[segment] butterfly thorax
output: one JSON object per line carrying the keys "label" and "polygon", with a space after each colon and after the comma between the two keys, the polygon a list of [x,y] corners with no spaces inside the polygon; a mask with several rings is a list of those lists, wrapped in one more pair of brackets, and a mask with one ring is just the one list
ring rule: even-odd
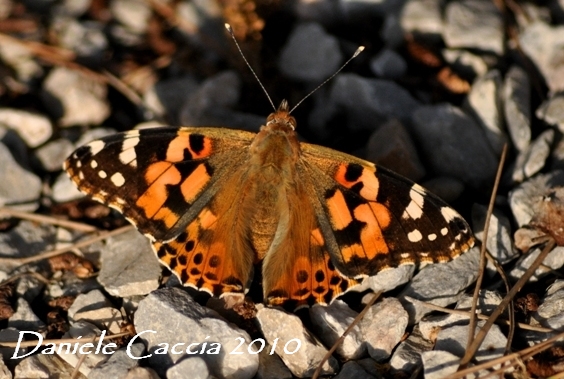
{"label": "butterfly thorax", "polygon": [[295,121],[283,105],[267,118],[267,122],[256,136],[250,147],[250,160],[248,170],[248,178],[251,182],[252,189],[246,198],[246,202],[254,205],[251,215],[250,240],[260,260],[283,238],[289,229],[289,209],[291,205],[288,200],[291,195],[291,189],[295,187],[297,180],[296,163],[301,155],[300,146],[295,131]]}

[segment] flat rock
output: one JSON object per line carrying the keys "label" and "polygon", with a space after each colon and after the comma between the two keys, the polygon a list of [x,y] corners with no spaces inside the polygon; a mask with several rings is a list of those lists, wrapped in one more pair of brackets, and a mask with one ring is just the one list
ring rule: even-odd
{"label": "flat rock", "polygon": [[539,135],[527,148],[520,152],[516,160],[513,172],[512,179],[517,182],[521,182],[539,172],[545,165],[547,159],[550,155],[555,133],[553,129],[548,129]]}
{"label": "flat rock", "polygon": [[[347,304],[342,301],[337,299],[328,306],[315,306],[310,309],[310,316],[313,323],[312,327],[317,336],[323,341],[326,346],[333,346],[336,341],[342,336],[344,332],[358,315],[358,313],[349,308]],[[337,354],[346,360],[357,359],[363,356],[366,350],[363,341],[364,337],[359,325],[355,325],[336,350]]]}
{"label": "flat rock", "polygon": [[415,271],[415,265],[403,265],[398,267],[378,272],[376,275],[366,278],[362,284],[366,283],[367,286],[375,292],[386,292],[394,289],[408,282],[412,278]]}
{"label": "flat rock", "polygon": [[467,96],[465,105],[475,116],[485,132],[487,138],[492,150],[498,154],[501,154],[502,149],[508,138],[503,129],[503,115],[502,106],[500,102],[500,93],[502,86],[502,78],[499,70],[493,70],[482,76],[473,83],[470,91]]}
{"label": "flat rock", "polygon": [[68,139],[58,139],[49,142],[36,150],[35,155],[44,169],[52,172],[61,170],[63,162],[74,150],[73,144]]}
{"label": "flat rock", "polygon": [[407,0],[401,12],[400,23],[405,32],[417,32],[426,35],[433,35],[438,36],[442,34],[443,29],[442,6],[442,2],[438,0]]}
{"label": "flat rock", "polygon": [[408,324],[408,314],[398,299],[389,297],[371,306],[368,311],[360,322],[360,329],[369,355],[376,361],[384,361],[391,355],[392,351],[401,340]]}
{"label": "flat rock", "polygon": [[393,119],[384,124],[371,134],[366,147],[366,159],[389,169],[416,182],[426,175],[425,169],[420,161],[415,147],[407,130],[399,120]]}
{"label": "flat rock", "polygon": [[34,148],[44,143],[51,137],[53,130],[52,124],[48,118],[42,115],[10,108],[0,108],[0,124],[17,132],[19,136],[23,139],[28,147]]}
{"label": "flat rock", "polygon": [[421,365],[421,354],[433,348],[433,343],[423,337],[418,327],[416,326],[410,335],[405,340],[401,342],[395,350],[389,362],[393,372],[401,372],[410,373],[419,366]]}
{"label": "flat rock", "polygon": [[[72,377],[73,368],[56,355],[49,355],[37,354],[24,358],[16,367],[13,379],[46,378],[71,379]],[[86,379],[85,375],[80,373],[74,378],[81,379]]]}
{"label": "flat rock", "polygon": [[292,379],[293,377],[292,373],[286,366],[281,359],[277,354],[269,354],[272,348],[273,347],[267,344],[265,348],[259,354],[259,366],[256,377],[258,379]]}
{"label": "flat rock", "polygon": [[105,361],[101,362],[92,369],[88,376],[88,379],[105,379],[110,377],[117,379],[125,379],[131,369],[139,365],[139,360],[132,359],[130,355],[136,356],[141,356],[144,350],[144,346],[140,343],[136,343],[126,348],[123,348],[116,351]]}
{"label": "flat rock", "polygon": [[[148,359],[149,365],[162,375],[179,360],[186,356],[185,352],[192,343],[197,344],[191,347],[192,351],[198,351],[197,355],[205,360],[212,375],[221,378],[251,378],[256,374],[258,367],[258,355],[248,353],[249,344],[252,340],[246,332],[223,320],[216,312],[201,306],[197,303],[184,291],[178,288],[164,288],[153,292],[140,302],[134,320],[139,339],[143,341],[151,355]],[[156,350],[163,347],[162,343],[166,343],[170,346],[180,343],[180,354],[173,353],[171,347],[166,353],[156,354]],[[229,354],[237,349],[243,354]],[[200,354],[201,348],[205,349],[204,353]],[[150,330],[156,333],[146,332]]]}
{"label": "flat rock", "polygon": [[[505,264],[514,259],[520,254],[515,248],[510,220],[499,210],[494,208],[490,221],[486,245],[489,252],[501,264]],[[485,221],[486,223],[487,207],[476,203],[472,209],[472,222],[474,234],[478,240],[483,242]],[[488,269],[496,271],[494,266],[490,266],[488,261]]]}
{"label": "flat rock", "polygon": [[375,379],[376,377],[367,372],[363,367],[354,361],[349,361],[344,363],[339,374],[333,377],[333,379],[347,379],[351,378],[360,379]]}
{"label": "flat rock", "polygon": [[17,300],[16,312],[9,318],[8,323],[8,327],[12,327],[19,330],[25,330],[36,331],[46,326],[35,314],[26,300],[20,297]]}
{"label": "flat rock", "polygon": [[449,104],[442,104],[438,105],[422,106],[413,112],[412,123],[412,131],[418,144],[435,174],[454,177],[475,188],[479,188],[490,185],[495,174],[497,166],[497,158],[490,147],[484,132],[476,122],[459,108]]}
{"label": "flat rock", "polygon": [[527,180],[509,192],[509,203],[514,217],[519,227],[521,227],[529,223],[534,215],[535,203],[539,201],[542,197],[546,195],[551,188],[564,185],[564,171],[557,170],[546,174],[539,174]]}
{"label": "flat rock", "polygon": [[101,269],[98,276],[98,280],[110,295],[118,297],[128,297],[138,295],[145,295],[158,288],[162,269],[155,255],[147,238],[142,235],[136,230],[131,230],[129,232],[107,239],[106,244],[101,252]]}
{"label": "flat rock", "polygon": [[[300,320],[296,315],[288,313],[278,309],[270,308],[259,305],[256,317],[266,341],[273,347],[276,342],[275,351],[294,375],[302,378],[311,376],[314,372],[327,352],[327,350],[320,341],[305,328]],[[321,374],[326,375],[335,373],[338,369],[338,364],[335,358],[331,357],[322,366]]]}
{"label": "flat rock", "polygon": [[378,54],[371,58],[370,63],[370,69],[378,77],[389,79],[396,79],[402,77],[405,73],[407,69],[407,64],[402,56],[393,50],[384,48]]}
{"label": "flat rock", "polygon": [[82,295],[77,296],[72,305],[68,311],[68,318],[71,325],[80,320],[84,320],[92,323],[101,328],[106,328],[113,333],[120,333],[120,325],[122,321],[122,317],[120,311],[112,306],[111,302],[98,290],[94,290]]}
{"label": "flat rock", "polygon": [[320,83],[325,79],[337,71],[343,59],[337,38],[327,33],[320,24],[310,22],[297,24],[291,33],[285,45],[282,49],[279,60],[279,67],[282,73],[290,79],[307,82]]}
{"label": "flat rock", "polygon": [[190,373],[190,377],[194,379],[206,379],[211,378],[206,362],[202,358],[198,357],[192,357],[183,359],[173,366],[167,370],[166,375],[166,379],[182,379],[186,378],[187,373]]}
{"label": "flat rock", "polygon": [[6,145],[0,142],[0,162],[3,162],[0,166],[0,176],[2,179],[0,182],[0,206],[6,206],[23,211],[35,211],[39,206],[38,202],[42,186],[40,178],[34,174],[24,169],[15,161]]}
{"label": "flat rock", "polygon": [[530,24],[523,28],[519,36],[519,43],[524,52],[533,62],[544,77],[545,82],[551,92],[555,93],[564,90],[564,56],[562,56],[562,50],[564,47],[564,26],[551,26],[541,21],[537,21]]}
{"label": "flat rock", "polygon": [[542,103],[536,111],[535,114],[538,118],[544,120],[546,123],[557,126],[560,131],[564,133],[564,92],[553,95]]}
{"label": "flat rock", "polygon": [[446,45],[451,48],[469,48],[491,53],[501,56],[504,52],[504,33],[502,16],[497,7],[492,2],[476,0],[462,0],[459,1],[447,3],[445,9],[445,26],[443,32],[443,37]]}
{"label": "flat rock", "polygon": [[463,295],[464,290],[476,280],[479,263],[479,249],[474,247],[451,262],[428,265],[418,272],[410,283],[409,282],[398,297],[409,315],[409,323],[412,324],[417,322],[425,315],[432,311],[417,302],[411,302],[406,298],[409,297],[432,303],[441,306],[446,306],[455,302]]}
{"label": "flat rock", "polygon": [[[24,220],[19,222],[16,227],[4,232],[0,233],[0,250],[3,257],[21,258],[34,256],[53,247],[56,242],[56,228],[51,225],[41,224]],[[9,265],[6,264],[3,268],[7,269]]]}
{"label": "flat rock", "polygon": [[530,83],[528,75],[523,69],[518,66],[512,66],[506,74],[504,83],[502,96],[504,103],[504,110],[505,120],[512,142],[518,151],[523,151],[529,145],[531,138],[531,126]]}
{"label": "flat rock", "polygon": [[[542,265],[536,269],[534,273],[529,280],[531,282],[539,281],[539,278],[549,273],[553,270],[557,270],[563,266],[564,266],[564,247],[559,247],[557,246],[548,254],[542,263]],[[537,247],[521,257],[507,274],[512,280],[519,280],[527,270],[538,256],[542,249]]]}
{"label": "flat rock", "polygon": [[447,377],[447,376],[456,372],[459,364],[460,358],[450,352],[433,350],[422,353],[421,358],[423,363],[425,379],[441,379]]}
{"label": "flat rock", "polygon": [[309,125],[322,134],[326,124],[337,112],[343,112],[346,116],[347,127],[355,131],[366,129],[374,130],[380,126],[387,120],[391,118],[396,118],[402,121],[408,121],[411,115],[411,110],[417,108],[419,104],[408,91],[391,81],[382,79],[373,79],[365,78],[355,74],[347,73],[342,73],[333,79],[328,98],[317,102],[317,105],[309,116]]}
{"label": "flat rock", "polygon": [[[456,325],[447,328],[443,328],[438,334],[434,349],[439,350],[447,351],[457,356],[462,357],[466,349],[468,337],[468,325]],[[490,329],[480,347],[475,355],[475,359],[479,362],[485,361],[501,357],[503,355],[507,339],[498,326],[494,324]],[[484,325],[485,321],[477,321],[477,328],[476,333]]]}
{"label": "flat rock", "polygon": [[43,89],[42,98],[46,108],[51,111],[53,116],[58,119],[58,124],[63,127],[67,127],[77,125],[95,125],[100,124],[110,115],[110,107],[107,101],[107,88],[105,84],[88,77],[78,71],[69,69],[64,67],[55,67],[50,72],[43,83]]}

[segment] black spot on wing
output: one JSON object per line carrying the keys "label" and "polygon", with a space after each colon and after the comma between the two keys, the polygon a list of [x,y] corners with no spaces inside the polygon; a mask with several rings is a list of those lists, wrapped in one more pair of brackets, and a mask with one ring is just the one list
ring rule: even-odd
{"label": "black spot on wing", "polygon": [[189,145],[192,151],[198,154],[199,153],[203,150],[204,146],[204,136],[202,135],[193,133],[189,135]]}
{"label": "black spot on wing", "polygon": [[358,180],[362,174],[362,173],[364,169],[361,165],[354,163],[350,163],[347,167],[345,174],[345,180],[349,181],[350,182],[354,182]]}

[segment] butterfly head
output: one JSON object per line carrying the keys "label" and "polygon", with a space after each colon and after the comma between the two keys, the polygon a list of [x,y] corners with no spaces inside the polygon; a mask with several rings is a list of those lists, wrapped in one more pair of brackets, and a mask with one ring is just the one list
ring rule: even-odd
{"label": "butterfly head", "polygon": [[294,117],[290,115],[288,103],[286,100],[283,100],[277,110],[269,115],[267,118],[267,122],[265,128],[268,130],[284,130],[288,129],[294,131],[296,127],[296,121]]}

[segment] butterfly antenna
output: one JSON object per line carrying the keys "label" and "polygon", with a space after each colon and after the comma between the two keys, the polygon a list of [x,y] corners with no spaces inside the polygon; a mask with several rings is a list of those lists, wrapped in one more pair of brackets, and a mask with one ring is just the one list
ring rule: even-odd
{"label": "butterfly antenna", "polygon": [[320,88],[342,71],[349,63],[351,61],[359,55],[365,48],[364,46],[359,46],[352,56],[333,74],[324,81],[298,102],[289,112],[289,114],[293,112],[301,103],[309,97]]}
{"label": "butterfly antenna", "polygon": [[262,89],[266,95],[274,110],[275,111],[277,110],[272,100],[264,86],[247,60],[240,47],[234,35],[234,33],[230,24],[226,23],[225,24],[226,28],[230,34],[234,42],[244,61],[250,70]]}

